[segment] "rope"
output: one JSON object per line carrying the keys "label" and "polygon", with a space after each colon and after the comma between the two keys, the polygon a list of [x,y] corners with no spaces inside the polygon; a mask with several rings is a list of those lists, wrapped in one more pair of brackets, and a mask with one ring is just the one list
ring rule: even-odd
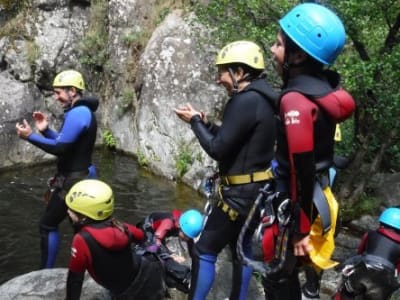
{"label": "rope", "polygon": [[265,277],[278,272],[283,268],[287,252],[289,237],[289,229],[288,225],[290,217],[290,214],[284,213],[289,209],[290,201],[289,199],[284,200],[279,206],[277,219],[279,224],[279,236],[278,236],[275,248],[275,255],[278,254],[272,262],[266,263],[262,261],[253,260],[245,255],[243,249],[243,243],[244,237],[253,219],[258,207],[264,202],[267,212],[271,214],[273,220],[276,214],[275,214],[272,203],[276,196],[272,191],[270,183],[267,183],[261,190],[254,203],[239,234],[237,245],[237,251],[239,259],[247,266],[251,267]]}

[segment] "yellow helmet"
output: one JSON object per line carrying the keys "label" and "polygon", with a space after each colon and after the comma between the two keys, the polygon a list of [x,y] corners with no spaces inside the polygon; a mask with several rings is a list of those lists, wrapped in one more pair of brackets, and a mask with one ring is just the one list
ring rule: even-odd
{"label": "yellow helmet", "polygon": [[53,84],[53,88],[60,87],[74,87],[80,90],[84,90],[85,89],[85,85],[83,77],[81,73],[77,71],[73,70],[68,70],[60,72],[54,79]]}
{"label": "yellow helmet", "polygon": [[259,46],[253,42],[247,41],[237,41],[229,44],[222,48],[218,54],[216,60],[216,65],[219,65],[235,63],[242,63],[247,65],[254,69],[261,70],[265,69],[265,65],[264,61],[263,52]]}
{"label": "yellow helmet", "polygon": [[85,179],[72,186],[65,198],[66,204],[70,209],[94,220],[104,220],[111,216],[113,212],[114,202],[113,192],[109,185],[97,179]]}

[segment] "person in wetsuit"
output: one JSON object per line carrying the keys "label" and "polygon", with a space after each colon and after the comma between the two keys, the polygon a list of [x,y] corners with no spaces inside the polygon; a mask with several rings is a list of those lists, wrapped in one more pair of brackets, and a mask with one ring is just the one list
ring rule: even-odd
{"label": "person in wetsuit", "polygon": [[339,285],[338,291],[333,299],[336,300],[353,300],[357,299],[372,300],[378,299],[385,300],[390,299],[392,293],[400,287],[397,277],[397,275],[400,270],[400,209],[397,207],[391,207],[383,211],[379,218],[379,229],[365,233],[358,248],[358,255],[350,258],[344,262],[344,267],[342,273],[342,279]]}
{"label": "person in wetsuit", "polygon": [[57,174],[48,181],[49,188],[46,194],[46,209],[40,221],[39,227],[41,240],[41,268],[53,268],[59,248],[59,240],[58,225],[67,217],[67,209],[64,199],[65,194],[74,183],[84,178],[91,177],[96,177],[95,169],[92,163],[92,154],[96,138],[97,124],[94,113],[97,109],[99,103],[98,99],[92,96],[83,96],[82,92],[86,88],[82,74],[74,70],[67,70],[58,74],[55,78],[53,84],[54,98],[60,103],[64,110],[64,120],[59,132],[54,131],[49,128],[48,116],[40,111],[33,112],[33,118],[39,133],[35,133],[26,120],[16,124],[17,134],[22,138],[44,151],[57,157]]}
{"label": "person in wetsuit", "polygon": [[[144,245],[145,251],[156,254],[163,263],[166,273],[166,283],[169,288],[176,288],[184,293],[188,293],[190,284],[191,274],[191,268],[185,264],[185,257],[171,251],[168,247],[166,241],[167,237],[179,237],[180,241],[186,242],[189,256],[192,257],[194,241],[199,235],[203,227],[204,216],[198,210],[190,209],[182,213],[181,210],[174,209],[172,212],[154,212],[148,215],[143,221],[135,225],[143,229],[147,237]],[[143,252],[143,246],[138,248],[138,253]]]}
{"label": "person in wetsuit", "polygon": [[[217,125],[208,121],[205,114],[195,110],[189,103],[174,110],[180,119],[189,123],[200,144],[207,154],[218,162],[219,175],[221,180],[220,193],[220,198],[208,217],[199,239],[195,244],[192,259],[192,278],[189,299],[194,300],[206,299],[215,279],[215,263],[220,252],[228,245],[232,252],[233,273],[230,300],[245,300],[253,268],[242,265],[236,252],[236,245],[239,233],[254,202],[260,189],[272,178],[270,163],[274,154],[275,133],[276,123],[274,113],[275,102],[277,95],[266,81],[264,71],[265,66],[262,49],[254,43],[249,41],[237,41],[224,46],[217,56],[216,63],[218,70],[217,83],[225,88],[230,98],[225,106],[221,126]],[[251,238],[255,229],[256,224],[246,232],[243,246],[246,256],[251,257]]]}
{"label": "person in wetsuit", "polygon": [[[330,259],[334,249],[334,234],[338,205],[329,187],[328,170],[333,165],[334,147],[334,136],[336,124],[350,117],[356,105],[350,94],[341,87],[339,74],[324,67],[332,64],[343,48],[345,41],[345,29],[340,19],[332,11],[321,5],[313,3],[304,3],[294,7],[279,21],[280,29],[277,35],[277,39],[270,49],[278,74],[282,77],[283,85],[279,101],[279,113],[280,121],[278,126],[275,176],[276,191],[280,196],[276,199],[291,199],[291,211],[292,217],[289,232],[289,242],[286,247],[282,247],[286,252],[286,263],[278,273],[266,277],[264,282],[265,298],[269,300],[278,299],[301,299],[301,290],[298,275],[301,266],[310,265],[314,268],[316,274],[320,275],[321,270],[334,266],[335,262]],[[276,235],[267,230],[263,241],[264,251],[271,254]],[[319,298],[319,287],[317,283],[309,296]]]}
{"label": "person in wetsuit", "polygon": [[113,192],[110,186],[98,179],[85,179],[75,184],[64,198],[68,209],[68,213],[76,233],[73,238],[71,248],[71,255],[68,270],[66,296],[66,300],[76,300],[80,298],[84,276],[86,269],[95,281],[107,289],[115,300],[145,299],[154,300],[164,299],[165,292],[164,285],[164,269],[158,260],[151,261],[133,252],[132,242],[142,242],[145,238],[144,232],[136,226],[121,222],[113,218],[114,200]]}
{"label": "person in wetsuit", "polygon": [[[178,237],[183,241],[187,242],[190,253],[193,247],[194,239],[198,237],[203,227],[203,221],[204,219],[200,212],[194,209],[187,210],[183,214],[181,210],[174,209],[172,212],[154,212],[150,214],[141,222],[136,225],[142,228],[148,236],[146,241],[157,246],[166,246],[166,238],[171,237]],[[172,257],[178,259],[176,260],[181,263],[180,259],[172,254]]]}

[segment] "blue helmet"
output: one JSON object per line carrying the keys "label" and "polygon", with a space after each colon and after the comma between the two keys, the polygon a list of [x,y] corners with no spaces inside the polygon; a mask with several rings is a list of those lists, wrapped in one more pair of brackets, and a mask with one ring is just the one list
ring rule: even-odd
{"label": "blue helmet", "polygon": [[179,224],[181,229],[184,234],[190,238],[196,238],[200,233],[203,227],[203,217],[202,215],[199,211],[192,209],[183,213],[179,219]]}
{"label": "blue helmet", "polygon": [[333,64],[335,60],[342,50],[345,43],[345,30],[343,24],[337,15],[327,8],[321,5],[313,3],[304,3],[296,6],[285,15],[279,22],[281,28],[294,43],[315,59],[324,64],[329,65]]}
{"label": "blue helmet", "polygon": [[393,207],[385,210],[381,215],[379,219],[379,222],[384,225],[387,225],[395,229],[400,230],[400,208],[398,208]]}

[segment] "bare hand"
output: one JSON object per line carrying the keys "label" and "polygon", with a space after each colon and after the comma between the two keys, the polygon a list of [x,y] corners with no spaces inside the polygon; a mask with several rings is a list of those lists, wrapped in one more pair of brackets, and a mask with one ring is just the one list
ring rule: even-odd
{"label": "bare hand", "polygon": [[34,118],[36,128],[40,131],[45,131],[48,127],[48,116],[45,114],[39,111],[35,111],[34,113],[33,111],[33,120]]}
{"label": "bare hand", "polygon": [[25,139],[27,139],[30,134],[32,134],[32,129],[28,122],[24,119],[23,122],[23,124],[19,123],[16,124],[17,134],[20,138]]}
{"label": "bare hand", "polygon": [[181,263],[185,262],[185,258],[182,256],[176,254],[172,254],[170,255],[173,260],[179,263]]}
{"label": "bare hand", "polygon": [[297,256],[307,256],[312,251],[312,247],[310,243],[310,237],[308,234],[307,236],[299,240],[294,242],[294,255]]}
{"label": "bare hand", "polygon": [[186,105],[180,107],[176,109],[174,109],[175,112],[180,119],[188,123],[189,123],[193,116],[198,115],[202,118],[202,116],[201,112],[195,110],[190,104],[186,104]]}

